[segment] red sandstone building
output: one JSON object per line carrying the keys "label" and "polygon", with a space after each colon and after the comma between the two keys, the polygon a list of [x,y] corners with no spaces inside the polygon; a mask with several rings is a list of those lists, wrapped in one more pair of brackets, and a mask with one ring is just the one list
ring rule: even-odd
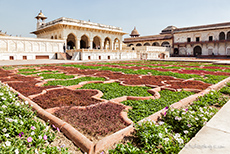
{"label": "red sandstone building", "polygon": [[230,56],[230,22],[222,23],[190,27],[178,28],[174,26],[169,26],[161,31],[160,35],[140,36],[135,27],[131,34],[131,38],[125,38],[123,42],[133,49],[137,46],[162,46],[171,48],[170,53],[171,56],[193,56],[198,57],[196,56],[205,57],[223,57]]}

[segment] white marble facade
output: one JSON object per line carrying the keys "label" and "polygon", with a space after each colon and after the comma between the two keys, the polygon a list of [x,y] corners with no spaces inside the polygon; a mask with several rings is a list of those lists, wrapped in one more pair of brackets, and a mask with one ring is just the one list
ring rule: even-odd
{"label": "white marble facade", "polygon": [[45,59],[55,59],[55,53],[58,52],[63,52],[63,44],[66,42],[63,40],[56,40],[46,39],[30,38],[18,37],[0,36],[0,60],[26,60]]}
{"label": "white marble facade", "polygon": [[124,34],[127,34],[119,27],[105,25],[98,23],[94,23],[92,22],[73,19],[63,17],[58,19],[57,19],[47,23],[37,24],[38,26],[36,31],[32,32],[33,33],[39,38],[56,39],[62,39],[66,40],[67,49],[91,49],[122,50],[122,38]]}

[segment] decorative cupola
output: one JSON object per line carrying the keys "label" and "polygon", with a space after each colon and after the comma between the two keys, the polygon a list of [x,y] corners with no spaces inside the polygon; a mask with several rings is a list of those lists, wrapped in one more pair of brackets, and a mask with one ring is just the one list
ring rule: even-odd
{"label": "decorative cupola", "polygon": [[47,18],[42,12],[42,10],[40,10],[40,13],[35,17],[37,20],[37,29],[39,29],[39,27],[45,23],[45,19],[47,19]]}
{"label": "decorative cupola", "polygon": [[130,35],[132,37],[139,37],[140,35],[138,31],[137,32],[136,28],[135,26]]}

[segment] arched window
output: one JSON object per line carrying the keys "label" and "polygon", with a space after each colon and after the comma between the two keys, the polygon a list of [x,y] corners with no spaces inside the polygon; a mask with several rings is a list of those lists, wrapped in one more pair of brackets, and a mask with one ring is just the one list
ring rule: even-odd
{"label": "arched window", "polygon": [[163,47],[170,47],[170,43],[168,42],[164,42],[160,45]]}
{"label": "arched window", "polygon": [[140,43],[136,44],[136,46],[143,46],[141,45],[143,44]]}
{"label": "arched window", "polygon": [[230,30],[227,34],[227,40],[230,40]]}
{"label": "arched window", "polygon": [[149,43],[145,43],[144,46],[150,46],[150,44]]}
{"label": "arched window", "polygon": [[154,46],[159,46],[161,45],[157,42],[155,42],[151,45]]}
{"label": "arched window", "polygon": [[219,40],[225,40],[225,33],[223,32],[222,31],[219,35]]}

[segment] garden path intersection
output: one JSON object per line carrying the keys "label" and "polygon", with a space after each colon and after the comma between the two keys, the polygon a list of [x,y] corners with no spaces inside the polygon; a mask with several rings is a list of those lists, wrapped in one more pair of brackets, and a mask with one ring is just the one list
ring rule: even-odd
{"label": "garden path intersection", "polygon": [[[196,135],[196,136],[191,139],[180,152],[180,154],[195,153],[227,153],[230,149],[230,120],[229,122],[228,118],[230,115],[229,111],[230,109],[230,102],[229,100],[218,112]],[[83,87],[82,89],[87,89],[88,84],[89,86],[88,90],[89,89],[91,89],[90,84],[92,84],[97,83],[102,85],[104,84],[112,84],[116,82],[120,82],[121,86],[133,85],[129,83],[137,83],[131,80],[134,75],[122,74],[121,77],[117,79],[112,79],[116,81],[111,81],[106,78],[106,81],[93,81],[89,84],[83,80],[77,85],[71,85],[68,89],[73,90]],[[23,65],[30,65],[53,64],[64,64],[69,65],[75,63],[76,67],[81,64],[72,61],[56,60],[41,60],[31,61],[27,60],[25,61],[0,61],[0,66]],[[108,96],[108,99],[105,93],[104,96],[105,94],[106,99],[101,98],[104,92],[103,93],[93,97],[95,99],[98,101],[102,101],[102,104],[107,102],[107,100],[113,100],[115,105],[121,104],[119,103],[130,99],[134,100],[137,98],[125,97],[127,98],[121,97],[120,96],[117,100],[118,96],[112,98]],[[189,61],[190,62],[203,62],[217,64],[226,64],[226,67],[230,62],[226,60],[198,60],[182,58],[180,61],[183,62]],[[82,75],[76,76],[76,73],[74,78],[71,78],[71,73],[69,74],[67,73],[69,68],[65,70],[63,70],[63,71],[66,77],[69,75],[70,79],[66,78],[65,80],[77,80],[78,78],[85,77],[91,77],[88,75]],[[99,60],[99,64],[98,66],[100,71],[102,71],[101,76],[96,76],[100,74],[101,73],[95,73],[95,77],[104,77],[103,75],[103,71],[108,71],[106,67],[108,66],[101,66],[99,65],[103,62]],[[114,69],[120,69],[126,71],[128,70],[129,64],[124,62],[122,66],[124,67],[119,67],[117,66],[116,68],[110,67]],[[59,120],[58,125],[62,126],[60,128],[60,129],[64,128],[64,133],[67,129],[72,130],[72,128],[68,127],[67,128],[68,123],[61,123]],[[101,141],[94,147],[97,151],[98,152],[103,149],[104,143]],[[158,92],[162,90],[164,88],[160,87],[161,90],[157,89],[151,93],[157,99],[161,97],[161,96]],[[87,148],[91,147],[91,142],[87,143],[86,143],[85,147],[82,148],[83,151],[87,151]],[[96,66],[91,66],[93,61],[88,61],[90,62],[89,66],[86,61],[85,63],[87,64],[84,66],[88,68],[93,67],[98,67],[95,65]],[[179,101],[178,103],[175,103],[175,106],[181,106],[185,105],[183,101]],[[164,60],[162,60],[166,62],[170,61],[179,60],[177,59],[173,58],[169,58],[170,59]],[[204,89],[208,87],[209,85],[203,89],[198,90],[194,91],[197,93],[201,91],[202,90],[204,90],[206,94],[209,91],[205,90]],[[169,81],[165,81],[160,84],[171,84],[174,82],[170,80],[170,83]],[[126,80],[121,78],[124,76],[130,76],[130,80],[126,81]],[[207,88],[210,90],[217,88],[217,89],[221,88],[216,85],[211,88]],[[157,111],[157,116],[153,117],[155,116],[150,117],[154,119],[158,117],[162,113],[158,112]],[[52,90],[64,88],[63,86],[59,87],[54,86]],[[47,83],[45,79],[42,84],[46,84],[49,83],[49,79],[51,81],[48,76]],[[38,111],[38,116],[39,114],[45,117],[47,115],[44,113],[39,113]],[[194,94],[198,96],[202,96],[205,94],[200,93],[198,94]],[[29,95],[31,99],[38,96]],[[138,76],[141,78],[145,76],[143,74]],[[95,107],[98,106],[93,104],[89,106]],[[118,62],[116,61],[109,61],[112,63]],[[100,142],[102,148],[98,146]],[[62,80],[57,78],[55,81]],[[42,77],[39,74],[40,72],[36,75]],[[33,82],[38,85],[38,82]],[[149,97],[149,94],[144,97]],[[54,72],[57,70],[50,70]],[[150,88],[153,88],[150,90],[154,89],[154,86]],[[79,69],[80,71],[80,68],[76,68],[76,70]],[[205,83],[200,81],[201,84]],[[111,75],[111,77],[116,77],[112,75]],[[30,78],[28,78],[28,81],[30,81]],[[178,80],[182,81],[182,78]],[[38,109],[39,112],[42,109]],[[56,118],[54,118],[50,121],[54,120]],[[71,136],[71,134],[70,134],[66,136]],[[43,94],[41,95],[45,95],[44,91]],[[37,107],[36,103],[34,106]],[[187,74],[188,76],[192,74]],[[62,75],[59,72],[60,76]],[[215,66],[213,65],[213,67],[217,67]],[[45,70],[40,69],[43,71]],[[79,145],[79,143],[76,144]],[[131,66],[131,61],[130,64]],[[67,67],[69,66],[64,66]],[[146,69],[141,69],[144,70]],[[134,71],[136,70],[131,70]],[[32,82],[32,77],[31,80]],[[13,81],[12,84],[14,83]],[[80,86],[78,87],[75,86]],[[54,111],[49,111],[52,112]],[[93,151],[88,151],[91,152]]]}

